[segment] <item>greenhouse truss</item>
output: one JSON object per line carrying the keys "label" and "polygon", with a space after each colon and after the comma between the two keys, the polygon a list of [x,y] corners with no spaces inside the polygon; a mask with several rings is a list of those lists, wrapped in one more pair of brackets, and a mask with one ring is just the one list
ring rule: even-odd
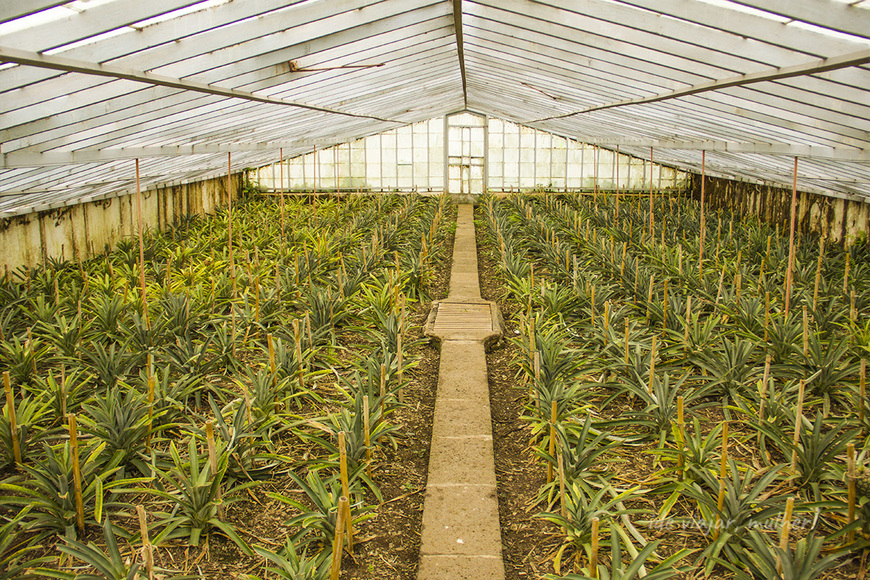
{"label": "greenhouse truss", "polygon": [[591,0],[579,1],[481,0],[149,0],[2,0],[0,8],[0,102],[0,214],[7,217],[120,195],[135,190],[134,159],[140,159],[142,188],[197,181],[225,174],[229,170],[268,166],[279,160],[463,111],[506,121],[685,171],[700,173],[703,156],[706,175],[791,187],[797,157],[797,188],[858,201],[870,197],[870,67],[870,0]]}

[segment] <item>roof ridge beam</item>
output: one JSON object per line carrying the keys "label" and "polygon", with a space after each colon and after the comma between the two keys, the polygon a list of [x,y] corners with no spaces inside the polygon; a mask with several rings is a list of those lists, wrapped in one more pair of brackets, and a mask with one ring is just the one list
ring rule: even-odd
{"label": "roof ridge beam", "polygon": [[467,76],[465,62],[464,46],[463,25],[463,15],[462,0],[453,0],[453,6],[454,26],[460,71],[463,88],[463,95],[466,109],[468,105],[468,91]]}
{"label": "roof ridge beam", "polygon": [[162,86],[195,92],[270,104],[295,107],[320,112],[359,118],[364,118],[393,123],[401,122],[372,115],[351,113],[334,109],[263,96],[244,91],[161,75],[157,75],[144,71],[108,65],[96,64],[83,61],[19,50],[7,47],[0,47],[0,62],[7,62],[50,69],[140,82],[156,86]]}
{"label": "roof ridge beam", "polygon": [[861,65],[870,62],[870,50],[863,50],[837,56],[813,61],[799,65],[776,68],[702,83],[679,89],[645,97],[620,101],[598,105],[574,112],[532,120],[526,123],[540,122],[624,106],[652,103],[711,91],[757,83],[813,74]]}

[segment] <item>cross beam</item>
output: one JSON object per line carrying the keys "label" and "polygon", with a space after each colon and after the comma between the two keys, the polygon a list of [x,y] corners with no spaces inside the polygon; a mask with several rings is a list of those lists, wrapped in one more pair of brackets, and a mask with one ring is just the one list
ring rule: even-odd
{"label": "cross beam", "polygon": [[618,101],[594,106],[581,110],[534,120],[529,123],[569,117],[596,111],[625,106],[652,103],[711,91],[757,83],[813,74],[850,67],[857,66],[870,62],[870,50],[860,51],[793,66],[783,67],[696,84],[691,86],[646,97]]}
{"label": "cross beam", "polygon": [[19,50],[7,47],[0,47],[0,62],[5,62],[56,70],[128,80],[201,93],[277,105],[288,106],[326,113],[396,123],[401,122],[370,115],[358,114],[312,105],[263,96],[244,91],[161,75],[152,74],[148,72],[109,65],[97,64],[78,60],[40,54],[35,52]]}

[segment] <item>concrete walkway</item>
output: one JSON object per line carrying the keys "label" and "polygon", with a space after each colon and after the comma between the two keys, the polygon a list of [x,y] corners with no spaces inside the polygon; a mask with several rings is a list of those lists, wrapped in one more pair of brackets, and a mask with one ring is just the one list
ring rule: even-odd
{"label": "concrete walkway", "polygon": [[485,343],[501,336],[502,323],[496,304],[480,299],[472,205],[459,205],[449,297],[434,304],[426,326],[426,334],[441,341],[441,352],[427,488],[424,503],[420,562],[418,580],[504,580],[504,572],[497,500],[485,351]]}

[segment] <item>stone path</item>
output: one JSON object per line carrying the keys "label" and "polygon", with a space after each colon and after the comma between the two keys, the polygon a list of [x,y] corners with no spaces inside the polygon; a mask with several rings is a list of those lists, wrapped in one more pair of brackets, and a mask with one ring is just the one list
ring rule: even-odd
{"label": "stone path", "polygon": [[426,328],[426,334],[441,341],[441,353],[430,458],[422,526],[421,555],[418,580],[503,580],[504,576],[493,451],[485,350],[485,344],[501,335],[502,323],[496,304],[480,299],[472,205],[459,205],[449,297],[434,304]]}

